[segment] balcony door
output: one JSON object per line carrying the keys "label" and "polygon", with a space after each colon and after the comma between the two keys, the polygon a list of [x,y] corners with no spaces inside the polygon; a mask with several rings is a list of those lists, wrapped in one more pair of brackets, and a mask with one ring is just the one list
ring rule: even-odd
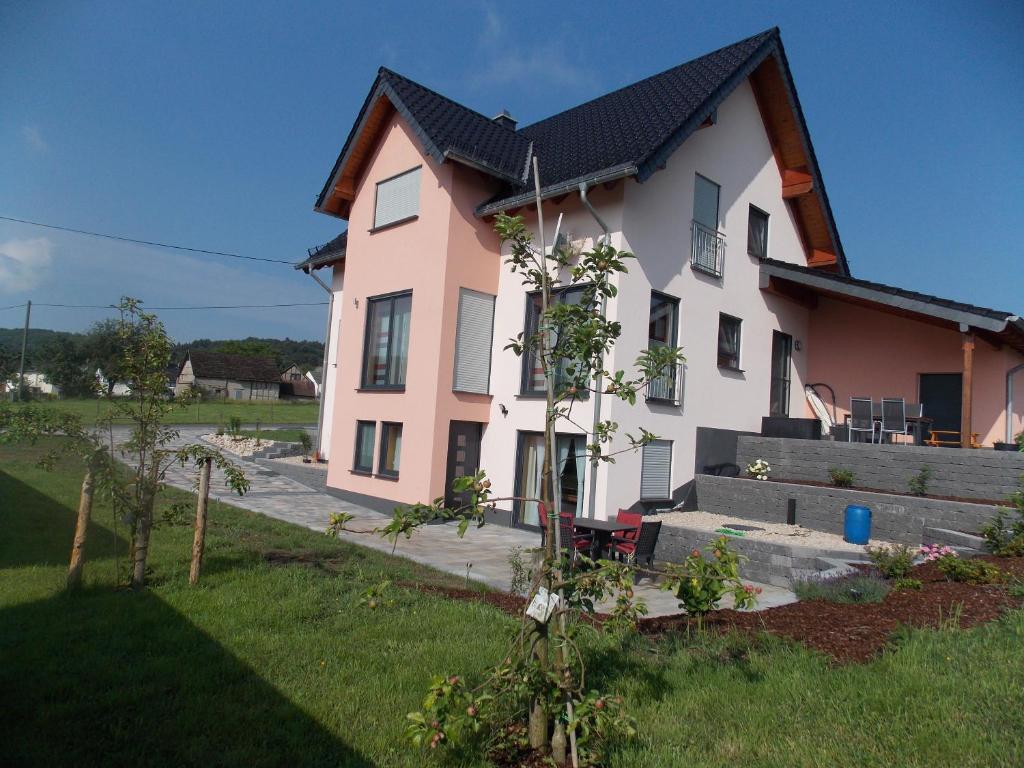
{"label": "balcony door", "polygon": [[719,185],[702,176],[697,173],[695,182],[693,220],[710,231],[717,233],[719,220],[719,207],[720,189]]}

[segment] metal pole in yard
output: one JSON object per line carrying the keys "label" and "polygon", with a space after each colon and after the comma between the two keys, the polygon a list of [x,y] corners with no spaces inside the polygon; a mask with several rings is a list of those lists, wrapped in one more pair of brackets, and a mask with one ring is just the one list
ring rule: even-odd
{"label": "metal pole in yard", "polygon": [[31,300],[27,300],[26,311],[21,349],[19,373],[17,397],[19,401],[24,399],[25,382],[24,378],[27,343],[27,337],[30,325],[31,305]]}

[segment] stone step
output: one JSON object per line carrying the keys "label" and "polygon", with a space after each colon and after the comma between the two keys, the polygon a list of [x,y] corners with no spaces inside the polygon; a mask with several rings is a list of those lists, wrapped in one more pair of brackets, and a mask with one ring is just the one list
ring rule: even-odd
{"label": "stone step", "polygon": [[954,530],[934,527],[925,527],[923,539],[925,543],[932,543],[979,551],[984,550],[984,539],[979,536]]}

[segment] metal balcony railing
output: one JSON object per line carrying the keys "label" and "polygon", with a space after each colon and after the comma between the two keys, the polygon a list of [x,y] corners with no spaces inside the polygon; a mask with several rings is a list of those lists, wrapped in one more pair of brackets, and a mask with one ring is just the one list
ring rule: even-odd
{"label": "metal balcony railing", "polygon": [[647,388],[646,399],[660,401],[677,405],[681,405],[682,379],[682,366],[678,365],[667,368],[665,374],[650,381]]}
{"label": "metal balcony railing", "polygon": [[692,224],[691,251],[691,264],[693,268],[718,277],[722,276],[723,272],[725,248],[725,240],[724,235],[693,220]]}

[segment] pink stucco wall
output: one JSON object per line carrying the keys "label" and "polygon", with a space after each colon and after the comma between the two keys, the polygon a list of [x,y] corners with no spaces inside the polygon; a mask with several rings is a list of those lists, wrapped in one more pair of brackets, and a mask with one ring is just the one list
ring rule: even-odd
{"label": "pink stucco wall", "polygon": [[[451,392],[459,287],[496,293],[499,265],[498,244],[485,224],[473,218],[473,207],[492,193],[476,172],[449,164],[438,164],[423,154],[416,138],[397,115],[388,124],[357,189],[350,216],[338,358],[338,382],[332,412],[331,451],[328,486],[401,502],[427,501],[443,494],[449,420],[488,421],[489,396],[457,395]],[[412,289],[412,301],[406,386],[404,391],[359,391],[368,297]],[[374,468],[379,457],[380,421],[403,423],[401,464],[397,481],[352,473],[356,420],[378,421]],[[377,182],[418,166],[422,166],[419,214],[416,220],[371,233]]]}
{"label": "pink stucco wall", "polygon": [[[907,402],[919,402],[919,373],[959,373],[962,369],[961,335],[958,331],[823,297],[811,316],[808,351],[808,379],[813,382],[824,382],[835,388],[840,422],[848,411],[851,396],[869,396],[877,400],[888,396],[904,397]],[[1007,370],[1024,361],[1024,357],[1005,347],[999,349],[979,338],[976,342],[974,357],[973,427],[983,445],[1003,440],[1005,435],[1005,378]],[[1017,405],[1014,416],[1015,433],[1022,428],[1021,407]]]}

